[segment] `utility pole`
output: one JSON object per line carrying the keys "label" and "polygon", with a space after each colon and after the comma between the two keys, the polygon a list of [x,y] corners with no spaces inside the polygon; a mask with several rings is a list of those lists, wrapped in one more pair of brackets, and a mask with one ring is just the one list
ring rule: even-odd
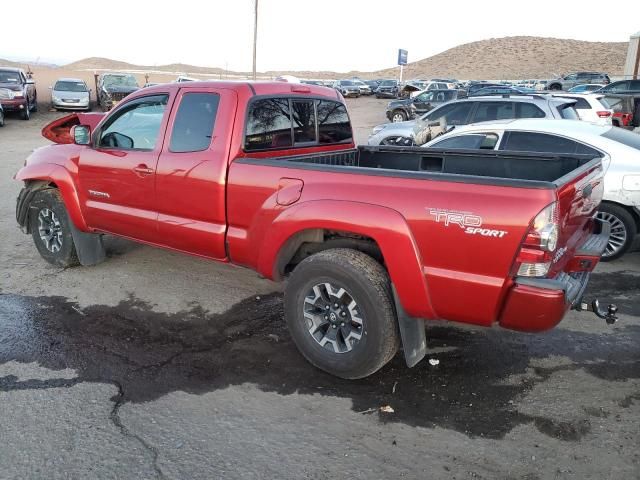
{"label": "utility pole", "polygon": [[255,4],[254,19],[254,28],[253,51],[253,80],[256,81],[256,60],[257,40],[258,18],[258,0],[254,0]]}

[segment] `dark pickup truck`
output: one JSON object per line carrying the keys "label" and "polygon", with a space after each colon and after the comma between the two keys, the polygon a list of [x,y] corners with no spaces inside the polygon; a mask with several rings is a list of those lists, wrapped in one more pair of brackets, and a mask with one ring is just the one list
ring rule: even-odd
{"label": "dark pickup truck", "polygon": [[[384,147],[354,147],[350,122],[341,94],[330,88],[289,83],[190,82],[153,86],[131,94],[108,114],[75,114],[61,118],[44,128],[43,135],[57,143],[34,151],[15,178],[25,183],[17,202],[16,215],[19,226],[32,236],[41,257],[58,266],[93,265],[105,259],[102,234],[109,234],[214,260],[248,267],[275,281],[286,280],[284,303],[286,323],[300,352],[315,366],[342,378],[361,378],[386,365],[402,344],[407,363],[412,367],[426,354],[425,320],[440,319],[533,332],[554,328],[569,309],[582,307],[581,298],[590,274],[608,242],[608,225],[594,219],[603,193],[603,170],[600,158],[497,152],[473,152]],[[603,312],[597,307],[596,313],[613,321],[615,311]]]}

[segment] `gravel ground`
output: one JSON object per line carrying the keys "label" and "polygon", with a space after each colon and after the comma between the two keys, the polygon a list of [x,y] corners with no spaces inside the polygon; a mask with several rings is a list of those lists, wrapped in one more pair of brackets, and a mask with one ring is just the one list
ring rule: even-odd
{"label": "gravel ground", "polygon": [[[312,368],[297,353],[283,325],[281,289],[248,270],[209,262],[116,239],[108,239],[108,261],[95,267],[58,269],[41,261],[30,238],[20,233],[14,221],[15,198],[21,185],[11,179],[31,150],[47,143],[38,131],[57,114],[43,112],[24,122],[10,116],[0,134],[0,479],[122,479],[299,478],[560,479],[640,479],[640,253],[598,267],[588,292],[620,306],[620,322],[611,327],[589,314],[570,313],[559,328],[545,334],[528,335],[496,329],[472,329],[434,321],[428,325],[429,358],[440,360],[435,367],[426,361],[408,370],[399,356],[377,374],[360,381],[341,381]],[[362,98],[348,101],[358,141],[364,143],[372,125],[383,122],[385,100]],[[394,413],[380,411],[389,405]]]}

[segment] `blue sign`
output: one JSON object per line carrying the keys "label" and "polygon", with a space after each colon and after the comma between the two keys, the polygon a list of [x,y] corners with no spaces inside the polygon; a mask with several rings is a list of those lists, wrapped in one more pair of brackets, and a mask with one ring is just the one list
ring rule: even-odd
{"label": "blue sign", "polygon": [[399,49],[398,52],[398,65],[405,65],[407,64],[408,52],[407,50]]}

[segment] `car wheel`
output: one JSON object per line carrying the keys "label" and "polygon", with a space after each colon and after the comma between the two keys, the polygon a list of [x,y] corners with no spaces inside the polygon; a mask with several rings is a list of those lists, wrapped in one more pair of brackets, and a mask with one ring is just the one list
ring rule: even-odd
{"label": "car wheel", "polygon": [[30,109],[28,103],[28,101],[24,109],[21,110],[21,119],[27,121],[25,120],[30,120]]}
{"label": "car wheel", "polygon": [[550,90],[557,91],[562,90],[562,86],[559,84],[551,84],[548,89]]}
{"label": "car wheel", "polygon": [[620,206],[608,203],[602,203],[596,217],[609,223],[611,227],[611,233],[608,244],[605,251],[602,256],[602,261],[609,261],[619,258],[627,252],[631,246],[638,228],[632,216],[627,210]]}
{"label": "car wheel", "polygon": [[4,112],[2,111],[0,111],[0,127],[4,127]]}
{"label": "car wheel", "polygon": [[382,368],[395,354],[399,347],[399,338],[389,279],[386,270],[370,256],[352,249],[329,249],[306,258],[294,270],[285,288],[285,319],[294,342],[301,353],[314,366],[338,377],[349,379],[363,378]]}
{"label": "car wheel", "polygon": [[396,123],[403,122],[407,120],[407,116],[405,112],[401,110],[396,110],[392,112],[392,116],[391,119],[393,123]]}
{"label": "car wheel", "polygon": [[33,106],[32,104],[31,111],[33,112],[37,112],[38,110],[38,108],[37,97],[34,97]]}
{"label": "car wheel", "polygon": [[29,219],[31,233],[38,252],[48,262],[56,266],[67,267],[78,265],[79,263],[71,231],[71,224],[65,207],[58,190],[54,189],[47,189],[36,192],[30,204]]}

